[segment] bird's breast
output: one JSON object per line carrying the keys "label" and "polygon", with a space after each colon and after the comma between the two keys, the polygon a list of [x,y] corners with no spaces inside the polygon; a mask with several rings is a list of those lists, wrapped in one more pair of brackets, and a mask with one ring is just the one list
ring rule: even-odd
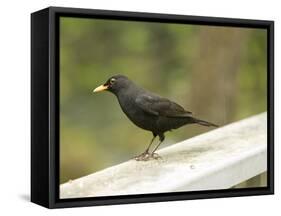
{"label": "bird's breast", "polygon": [[126,99],[123,95],[123,97],[118,97],[118,99],[120,106],[122,110],[131,121],[137,126],[143,129],[153,131],[157,126],[157,121],[158,117],[156,116],[154,116],[145,112],[135,103],[135,99],[130,97],[126,97]]}

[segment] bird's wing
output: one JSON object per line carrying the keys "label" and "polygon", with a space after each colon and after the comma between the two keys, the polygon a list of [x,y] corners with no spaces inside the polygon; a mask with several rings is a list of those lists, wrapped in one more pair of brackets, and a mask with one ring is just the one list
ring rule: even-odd
{"label": "bird's wing", "polygon": [[192,115],[192,113],[188,111],[187,111],[182,107],[174,102],[171,101],[165,98],[155,95],[142,94],[137,97],[135,101],[138,107],[139,107],[144,111],[150,114],[158,116],[175,117],[187,117]]}

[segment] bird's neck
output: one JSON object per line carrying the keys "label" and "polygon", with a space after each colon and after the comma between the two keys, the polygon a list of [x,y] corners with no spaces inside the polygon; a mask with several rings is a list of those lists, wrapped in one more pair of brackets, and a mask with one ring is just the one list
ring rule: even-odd
{"label": "bird's neck", "polygon": [[135,85],[131,85],[129,86],[121,89],[117,92],[115,94],[120,102],[120,100],[135,100],[136,97],[141,91],[142,93],[143,89]]}

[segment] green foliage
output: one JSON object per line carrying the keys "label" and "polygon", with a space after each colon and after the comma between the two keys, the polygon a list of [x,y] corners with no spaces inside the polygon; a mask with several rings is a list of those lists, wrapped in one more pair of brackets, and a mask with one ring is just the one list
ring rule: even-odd
{"label": "green foliage", "polygon": [[[129,159],[143,151],[152,137],[150,133],[140,129],[133,125],[122,112],[115,97],[109,93],[105,92],[93,95],[92,90],[99,85],[104,83],[106,79],[115,74],[124,74],[145,88],[175,101],[197,114],[204,119],[222,125],[266,110],[266,30],[256,29],[234,28],[239,33],[235,40],[234,48],[238,46],[242,48],[236,51],[239,61],[235,61],[235,70],[231,64],[226,65],[226,69],[232,69],[235,80],[221,76],[224,72],[214,74],[208,72],[214,65],[207,63],[213,55],[223,59],[223,62],[232,62],[230,53],[235,51],[231,46],[224,50],[225,55],[220,56],[224,43],[218,43],[217,48],[208,51],[209,55],[201,56],[209,47],[202,47],[205,37],[209,37],[209,32],[213,34],[211,42],[215,43],[214,39],[230,41],[232,40],[227,33],[228,28],[221,27],[226,33],[215,30],[206,30],[206,26],[185,25],[127,21],[114,21],[98,19],[61,18],[60,23],[60,131],[60,164],[61,172],[60,181],[64,182],[102,169]],[[168,145],[206,131],[208,129],[198,126],[188,126],[166,134],[166,140],[163,146]],[[213,87],[219,87],[222,93],[230,81],[236,87],[231,89],[231,107],[220,105],[222,98],[210,93]],[[219,121],[217,116],[227,112],[231,116]],[[207,112],[197,112],[195,103]],[[192,91],[195,86],[200,86],[200,91]],[[208,95],[209,100],[200,100],[204,95]],[[215,104],[219,104],[214,111],[210,110]],[[204,79],[216,81],[201,83]],[[195,69],[202,65],[200,70]]]}

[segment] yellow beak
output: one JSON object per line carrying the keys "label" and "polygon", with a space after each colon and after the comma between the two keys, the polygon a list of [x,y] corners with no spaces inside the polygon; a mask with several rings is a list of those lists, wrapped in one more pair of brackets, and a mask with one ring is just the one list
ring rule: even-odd
{"label": "yellow beak", "polygon": [[109,88],[108,87],[107,85],[101,85],[99,86],[92,91],[94,92],[98,92],[103,91]]}

